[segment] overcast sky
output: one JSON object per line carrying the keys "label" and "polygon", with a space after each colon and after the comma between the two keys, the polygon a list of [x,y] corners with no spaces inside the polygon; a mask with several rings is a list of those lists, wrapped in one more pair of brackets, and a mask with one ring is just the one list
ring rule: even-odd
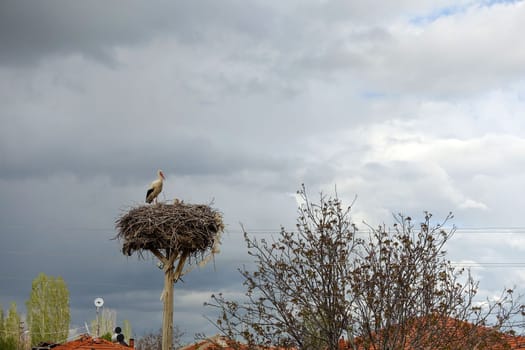
{"label": "overcast sky", "polygon": [[164,1],[0,1],[0,303],[5,310],[14,300],[23,314],[33,280],[40,272],[65,278],[71,294],[72,328],[79,327],[95,317],[94,297],[104,297],[106,306],[116,310],[119,321],[129,319],[137,337],[161,327],[163,276],[154,259],[124,258],[115,237],[114,221],[129,208],[143,203],[147,187],[161,168],[167,177],[160,199],[212,204],[223,213],[227,226],[221,254],[205,268],[193,271],[175,286],[175,321],[191,340],[197,332],[216,333],[203,315],[214,316],[202,303],[218,290],[233,295],[243,290],[237,268],[248,263],[239,224],[267,238],[283,225],[293,230],[296,212],[295,192],[304,182],[313,198],[321,191],[338,194],[348,204],[357,196],[353,217],[356,225],[392,223],[392,213],[401,212],[421,220],[424,209],[433,212],[436,221],[452,210],[459,230],[448,248],[452,261],[472,266],[483,296],[497,295],[503,287],[525,287],[525,117],[525,4],[520,1],[460,0],[384,0],[362,1],[331,0],[246,1],[242,0]]}

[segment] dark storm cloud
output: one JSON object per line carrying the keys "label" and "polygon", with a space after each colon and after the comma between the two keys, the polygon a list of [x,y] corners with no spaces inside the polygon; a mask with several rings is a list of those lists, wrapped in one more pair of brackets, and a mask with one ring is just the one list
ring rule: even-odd
{"label": "dark storm cloud", "polygon": [[[136,255],[126,258],[120,251],[120,242],[111,240],[114,234],[108,230],[71,229],[61,228],[42,228],[37,235],[26,227],[10,227],[2,226],[2,254],[0,254],[0,276],[2,283],[0,303],[5,310],[10,302],[16,302],[20,312],[24,312],[24,303],[29,298],[32,280],[41,272],[54,276],[61,276],[65,281],[69,290],[73,326],[79,326],[94,319],[93,298],[103,296],[107,307],[117,310],[120,321],[128,317],[137,334],[160,327],[160,316],[162,312],[162,303],[159,299],[163,286],[163,274],[156,264],[157,260],[147,253],[142,260]],[[196,294],[191,304],[176,303],[177,316],[185,312],[195,316],[196,328],[201,328],[207,323],[200,315],[207,312],[202,306],[212,293],[242,285],[237,268],[252,261],[243,253],[244,247],[235,247],[239,243],[236,237],[226,235],[223,240],[224,250],[237,250],[236,257],[219,254],[204,268],[196,268],[176,284],[177,297],[183,294],[191,295]]]}
{"label": "dark storm cloud", "polygon": [[8,65],[31,64],[47,56],[80,54],[109,64],[113,63],[113,49],[117,47],[140,44],[166,32],[174,34],[179,40],[189,43],[205,40],[210,34],[217,33],[217,28],[226,27],[233,31],[241,32],[245,35],[263,36],[270,26],[268,22],[252,20],[266,11],[255,4],[235,1],[190,1],[158,1],[154,3],[141,1],[113,2],[102,1],[74,2],[63,0],[39,1],[7,0],[0,3],[0,62]]}
{"label": "dark storm cloud", "polygon": [[103,150],[91,149],[75,149],[74,145],[53,150],[41,149],[29,154],[18,154],[13,152],[1,157],[0,178],[5,180],[49,177],[59,174],[72,174],[81,179],[107,175],[111,177],[116,183],[126,183],[153,178],[157,169],[161,168],[166,172],[173,172],[178,176],[188,176],[229,177],[247,171],[285,172],[292,169],[299,159],[290,159],[276,155],[257,154],[248,150],[236,149],[225,149],[221,150],[208,143],[201,140],[175,143],[170,147],[160,149],[155,146],[146,147],[129,144],[125,148],[113,147],[108,155]]}
{"label": "dark storm cloud", "polygon": [[[1,5],[0,28],[1,61],[8,64],[32,63],[48,55],[57,55],[79,53],[107,61],[112,61],[107,51],[118,42],[130,43],[146,38],[147,34],[133,28],[127,21],[138,19],[132,10],[136,8],[136,4],[130,3],[120,7],[115,7],[116,3],[90,2],[50,1],[43,2],[20,1],[3,1]],[[136,29],[144,29],[137,25]]]}

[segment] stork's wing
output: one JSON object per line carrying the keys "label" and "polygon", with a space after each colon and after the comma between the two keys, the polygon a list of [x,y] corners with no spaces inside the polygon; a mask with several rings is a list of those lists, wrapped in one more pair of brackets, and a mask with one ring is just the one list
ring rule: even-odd
{"label": "stork's wing", "polygon": [[149,189],[148,189],[146,197],[146,201],[147,203],[151,203],[153,200],[153,198],[149,198],[152,193],[153,193],[154,189],[153,187]]}

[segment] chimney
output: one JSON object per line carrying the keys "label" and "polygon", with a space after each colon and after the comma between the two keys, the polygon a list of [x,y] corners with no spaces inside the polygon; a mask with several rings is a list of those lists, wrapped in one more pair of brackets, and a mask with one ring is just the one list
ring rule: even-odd
{"label": "chimney", "polygon": [[343,350],[346,349],[346,344],[345,340],[343,336],[342,335],[338,342],[338,346],[339,350]]}
{"label": "chimney", "polygon": [[134,345],[134,338],[130,338],[129,341],[129,347],[133,349],[135,348]]}

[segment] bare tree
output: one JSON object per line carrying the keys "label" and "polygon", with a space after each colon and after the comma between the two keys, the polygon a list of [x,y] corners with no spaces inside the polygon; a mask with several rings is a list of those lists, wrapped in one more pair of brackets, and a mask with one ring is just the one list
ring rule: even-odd
{"label": "bare tree", "polygon": [[351,207],[344,208],[339,198],[329,199],[322,195],[319,204],[310,202],[303,187],[298,193],[304,199],[304,205],[300,206],[296,232],[290,232],[282,228],[278,240],[258,240],[250,238],[245,231],[245,239],[250,253],[255,259],[257,267],[255,271],[241,270],[247,289],[245,302],[231,301],[225,299],[221,294],[212,296],[211,305],[220,309],[221,317],[215,324],[227,335],[233,338],[240,336],[250,345],[263,344],[293,345],[302,349],[337,348],[339,338],[352,322],[352,303],[350,287],[346,282],[352,278],[353,268],[352,257],[357,246],[355,226],[351,223],[349,215]]}
{"label": "bare tree", "polygon": [[[154,332],[150,332],[146,334],[137,341],[136,346],[136,350],[162,350],[162,329],[158,330],[160,331]],[[172,343],[174,348],[177,348],[181,346],[181,339],[184,334],[177,326],[173,326],[173,334]]]}
{"label": "bare tree", "polygon": [[360,247],[356,265],[349,283],[353,297],[354,322],[347,332],[351,346],[356,348],[360,345],[370,348],[386,350],[410,347],[416,349],[429,348],[455,348],[459,345],[480,348],[483,343],[490,345],[503,339],[497,337],[498,332],[489,331],[486,327],[491,321],[492,330],[499,330],[519,309],[513,299],[512,293],[505,292],[497,302],[488,302],[483,310],[474,303],[479,283],[474,281],[468,270],[457,268],[446,258],[445,245],[454,234],[456,228],[445,229],[445,225],[453,218],[451,213],[440,223],[431,225],[431,213],[425,212],[424,221],[415,225],[412,219],[400,214],[395,217],[395,222],[391,230],[384,225],[376,228],[369,226],[369,236]]}
{"label": "bare tree", "polygon": [[461,348],[460,343],[470,348],[490,348],[495,342],[504,343],[505,339],[499,331],[520,308],[511,293],[504,293],[498,302],[488,302],[481,308],[474,303],[478,285],[466,270],[456,268],[446,259],[445,244],[454,235],[455,228],[444,229],[452,214],[436,225],[431,225],[431,214],[426,213],[422,223],[414,224],[411,218],[400,215],[391,229],[384,226],[376,228],[367,225],[367,234],[360,233],[350,219],[350,207],[344,207],[338,198],[328,198],[321,195],[319,204],[310,203],[304,187],[298,193],[305,203],[300,206],[296,232],[290,232],[282,229],[277,239],[257,240],[244,233],[249,252],[255,259],[255,269],[240,268],[246,288],[245,301],[229,300],[221,294],[213,295],[209,305],[219,310],[219,318],[213,323],[226,335],[235,339],[241,338],[250,345],[290,345],[302,349],[338,349],[339,338],[346,334],[348,347],[356,349]]}

